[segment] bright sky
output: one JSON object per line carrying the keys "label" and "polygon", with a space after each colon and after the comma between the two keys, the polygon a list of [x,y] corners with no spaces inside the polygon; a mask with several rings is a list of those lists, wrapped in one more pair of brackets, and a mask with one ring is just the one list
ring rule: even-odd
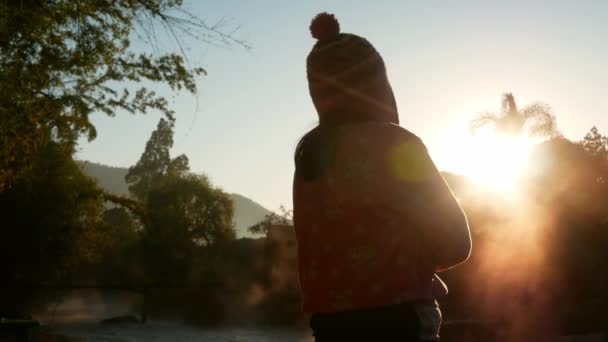
{"label": "bright sky", "polygon": [[[343,31],[366,37],[383,55],[399,107],[401,124],[423,138],[440,169],[456,172],[462,171],[470,117],[481,111],[499,111],[502,92],[512,91],[521,107],[536,100],[552,105],[560,128],[567,138],[578,140],[595,124],[601,132],[608,133],[608,67],[608,1],[551,0],[543,1],[398,1],[341,1],[227,0],[206,2],[191,0],[184,5],[193,13],[212,22],[225,16],[241,27],[237,35],[252,44],[251,52],[235,47],[224,49],[191,42],[188,53],[193,64],[202,64],[210,74],[200,79],[199,107],[191,94],[174,95],[161,87],[157,90],[171,98],[178,116],[173,154],[187,153],[193,171],[207,174],[215,184],[230,192],[236,192],[252,198],[270,209],[276,209],[282,204],[291,207],[292,154],[298,139],[316,124],[316,113],[308,95],[304,60],[314,42],[307,28],[313,16],[324,10],[337,15]],[[107,118],[100,114],[93,119],[98,129],[98,138],[91,143],[82,142],[78,158],[116,166],[131,166],[138,160],[159,118],[158,114],[132,116],[128,114]]]}

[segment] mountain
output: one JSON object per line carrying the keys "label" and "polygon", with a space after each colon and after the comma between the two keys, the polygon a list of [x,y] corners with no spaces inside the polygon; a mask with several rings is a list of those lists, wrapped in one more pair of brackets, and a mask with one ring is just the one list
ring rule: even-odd
{"label": "mountain", "polygon": [[128,187],[125,180],[128,168],[114,167],[82,160],[80,163],[82,169],[85,174],[95,179],[99,185],[106,191],[119,195],[129,195]]}
{"label": "mountain", "polygon": [[[85,174],[95,179],[101,187],[107,191],[120,195],[129,195],[128,187],[125,181],[125,176],[128,172],[128,168],[114,167],[82,160],[80,164]],[[240,194],[232,193],[230,195],[234,204],[234,221],[238,237],[249,237],[253,236],[247,231],[247,228],[261,221],[270,211],[254,201]],[[456,194],[461,193],[463,188],[466,188],[468,184],[465,177],[455,175],[447,173],[442,173]]]}
{"label": "mountain", "polygon": [[[80,164],[84,173],[95,179],[102,188],[109,192],[121,195],[129,195],[128,187],[125,181],[125,176],[128,172],[128,168],[114,167],[82,160]],[[270,211],[254,201],[240,194],[232,193],[230,195],[234,204],[234,221],[238,237],[249,237],[253,236],[247,231],[248,227],[261,221]]]}
{"label": "mountain", "polygon": [[271,213],[270,211],[259,204],[248,198],[232,192],[230,195],[232,197],[234,205],[234,219],[237,230],[238,237],[254,237],[246,230],[251,226],[263,220],[265,216]]}

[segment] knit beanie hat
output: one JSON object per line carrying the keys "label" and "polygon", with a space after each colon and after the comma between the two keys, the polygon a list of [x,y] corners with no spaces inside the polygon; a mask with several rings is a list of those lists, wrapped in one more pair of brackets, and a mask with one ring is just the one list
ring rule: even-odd
{"label": "knit beanie hat", "polygon": [[373,46],[364,38],[353,34],[341,33],[339,23],[333,14],[321,13],[312,20],[310,27],[311,34],[317,41],[307,58],[307,75],[311,97],[319,115],[320,124],[335,124],[358,121],[383,121],[398,124],[398,115],[394,96],[386,74],[385,66],[382,58]]}

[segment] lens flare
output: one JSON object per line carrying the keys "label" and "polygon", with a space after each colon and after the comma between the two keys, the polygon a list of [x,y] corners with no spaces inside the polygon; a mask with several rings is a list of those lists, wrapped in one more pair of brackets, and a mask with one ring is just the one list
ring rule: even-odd
{"label": "lens flare", "polygon": [[450,171],[468,177],[479,190],[495,192],[504,195],[514,194],[520,191],[519,183],[528,170],[528,164],[531,150],[539,141],[526,136],[514,136],[502,135],[490,130],[481,132],[473,136],[469,136],[454,143],[449,151],[440,155],[440,159],[448,165]]}
{"label": "lens flare", "polygon": [[529,138],[518,136],[504,136],[492,134],[475,137],[471,152],[473,157],[465,170],[465,174],[478,185],[491,190],[507,193],[517,190],[517,184],[526,170],[526,166],[531,148],[533,143]]}

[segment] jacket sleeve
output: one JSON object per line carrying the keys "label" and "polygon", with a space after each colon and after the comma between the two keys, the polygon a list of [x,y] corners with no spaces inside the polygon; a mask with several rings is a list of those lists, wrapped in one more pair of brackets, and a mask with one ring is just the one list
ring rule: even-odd
{"label": "jacket sleeve", "polygon": [[392,198],[391,207],[399,212],[405,225],[417,230],[418,235],[424,247],[428,252],[437,273],[455,266],[467,260],[471,252],[472,244],[468,223],[465,215],[454,195],[434,164],[421,140],[414,136],[403,139],[398,139],[399,142],[390,148],[388,163],[393,186],[388,190],[394,193],[388,197]]}

